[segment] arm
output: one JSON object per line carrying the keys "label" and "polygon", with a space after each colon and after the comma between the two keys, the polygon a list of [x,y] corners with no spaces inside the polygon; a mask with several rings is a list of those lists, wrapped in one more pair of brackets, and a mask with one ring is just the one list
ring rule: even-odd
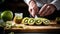
{"label": "arm", "polygon": [[54,0],[50,3],[56,6],[57,10],[60,10],[60,6],[59,3],[60,5],[60,0]]}

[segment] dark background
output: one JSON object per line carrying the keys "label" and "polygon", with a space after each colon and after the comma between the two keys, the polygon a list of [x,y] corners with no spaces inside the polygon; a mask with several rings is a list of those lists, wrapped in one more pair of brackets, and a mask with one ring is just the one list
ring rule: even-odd
{"label": "dark background", "polygon": [[0,12],[3,12],[5,10],[10,10],[14,13],[23,13],[24,14],[23,17],[28,17],[29,15],[27,3],[26,5],[25,2],[22,0],[6,0],[3,2],[0,1]]}

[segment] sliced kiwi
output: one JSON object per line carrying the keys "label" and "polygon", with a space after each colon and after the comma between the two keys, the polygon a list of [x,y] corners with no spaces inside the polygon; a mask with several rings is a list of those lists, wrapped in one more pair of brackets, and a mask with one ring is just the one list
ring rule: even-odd
{"label": "sliced kiwi", "polygon": [[60,17],[56,17],[56,21],[60,21]]}
{"label": "sliced kiwi", "polygon": [[23,24],[28,24],[28,22],[29,18],[27,17],[25,17],[22,21]]}
{"label": "sliced kiwi", "polygon": [[30,25],[34,25],[35,21],[35,19],[34,18],[30,18],[28,21],[29,26]]}
{"label": "sliced kiwi", "polygon": [[43,24],[48,25],[50,24],[50,20],[43,20]]}
{"label": "sliced kiwi", "polygon": [[11,27],[12,29],[12,21],[7,21],[6,24],[6,28],[10,29]]}
{"label": "sliced kiwi", "polygon": [[56,20],[57,24],[60,24],[60,17],[56,17]]}
{"label": "sliced kiwi", "polygon": [[38,25],[42,24],[42,22],[40,18],[36,18],[35,20],[35,24]]}

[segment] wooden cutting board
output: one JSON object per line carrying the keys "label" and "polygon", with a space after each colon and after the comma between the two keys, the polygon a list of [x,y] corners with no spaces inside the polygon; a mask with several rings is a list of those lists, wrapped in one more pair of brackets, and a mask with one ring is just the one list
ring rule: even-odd
{"label": "wooden cutting board", "polygon": [[5,31],[9,31],[20,32],[55,32],[60,31],[60,26],[25,26],[28,28],[17,28],[5,29]]}
{"label": "wooden cutting board", "polygon": [[[26,25],[20,24],[16,24],[18,27],[20,25],[24,27],[26,26],[26,29],[55,29],[60,28],[60,24],[59,27],[55,21],[50,21],[52,22],[48,25]],[[22,29],[24,28],[20,28],[12,27],[12,29]],[[11,21],[13,25],[15,23]],[[7,28],[6,27],[6,29],[7,29]]]}
{"label": "wooden cutting board", "polygon": [[[60,30],[57,29],[60,29],[60,25],[56,24],[55,20],[54,22],[52,21],[50,25],[45,26],[43,25],[39,26],[35,26],[25,25],[25,27],[24,28],[20,28],[12,27],[11,29],[5,28],[6,31],[11,30],[9,31],[14,31],[25,32],[44,32],[55,31],[60,31]],[[22,25],[21,23],[20,25]]]}

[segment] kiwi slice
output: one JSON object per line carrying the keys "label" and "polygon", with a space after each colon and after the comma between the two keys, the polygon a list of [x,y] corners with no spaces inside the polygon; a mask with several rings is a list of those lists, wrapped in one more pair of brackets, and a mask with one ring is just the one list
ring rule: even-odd
{"label": "kiwi slice", "polygon": [[25,17],[22,21],[23,24],[28,24],[28,22],[29,18],[27,17]]}
{"label": "kiwi slice", "polygon": [[50,24],[50,20],[43,20],[43,24],[48,25]]}
{"label": "kiwi slice", "polygon": [[56,17],[56,20],[57,24],[60,24],[60,17]]}
{"label": "kiwi slice", "polygon": [[30,25],[34,25],[35,21],[34,18],[30,18],[28,21],[29,26]]}
{"label": "kiwi slice", "polygon": [[11,27],[12,29],[12,22],[11,21],[7,21],[6,24],[6,28],[10,29]]}
{"label": "kiwi slice", "polygon": [[35,20],[35,24],[38,25],[42,24],[42,22],[40,18],[36,18]]}
{"label": "kiwi slice", "polygon": [[60,21],[60,17],[56,17],[56,21]]}

